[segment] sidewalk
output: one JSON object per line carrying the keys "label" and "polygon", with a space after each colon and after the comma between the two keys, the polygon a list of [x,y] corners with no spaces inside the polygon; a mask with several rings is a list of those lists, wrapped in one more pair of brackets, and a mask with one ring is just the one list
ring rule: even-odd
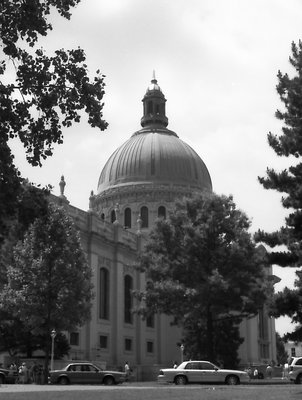
{"label": "sidewalk", "polygon": [[287,378],[275,377],[272,378],[256,379],[251,379],[249,383],[249,384],[256,385],[268,385],[285,384],[292,384],[294,383]]}

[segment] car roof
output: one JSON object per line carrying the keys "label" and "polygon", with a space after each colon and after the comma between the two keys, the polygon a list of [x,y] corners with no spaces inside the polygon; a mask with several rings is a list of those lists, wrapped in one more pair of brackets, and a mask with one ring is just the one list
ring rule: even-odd
{"label": "car roof", "polygon": [[89,362],[72,362],[67,365],[83,365],[87,364],[90,365],[94,363]]}
{"label": "car roof", "polygon": [[188,361],[184,361],[184,363],[187,362],[185,363],[194,362],[204,362],[213,364],[213,363],[207,360],[186,360]]}

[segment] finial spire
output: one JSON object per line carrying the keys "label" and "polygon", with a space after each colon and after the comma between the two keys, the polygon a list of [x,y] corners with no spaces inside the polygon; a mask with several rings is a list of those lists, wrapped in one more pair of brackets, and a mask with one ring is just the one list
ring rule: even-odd
{"label": "finial spire", "polygon": [[153,83],[157,83],[157,80],[155,74],[155,70],[153,70],[152,78],[151,82]]}

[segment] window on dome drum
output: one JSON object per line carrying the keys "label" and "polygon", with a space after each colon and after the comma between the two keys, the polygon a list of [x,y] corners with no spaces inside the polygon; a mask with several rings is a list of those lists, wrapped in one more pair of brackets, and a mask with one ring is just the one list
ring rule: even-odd
{"label": "window on dome drum", "polygon": [[99,318],[104,319],[108,320],[109,318],[109,271],[105,268],[102,267],[100,270],[100,296],[99,313]]}
{"label": "window on dome drum", "polygon": [[111,223],[113,223],[116,219],[116,217],[115,210],[112,210],[111,213]]}
{"label": "window on dome drum", "polygon": [[152,101],[148,101],[147,106],[147,112],[148,114],[152,114],[153,112],[153,103]]}
{"label": "window on dome drum", "polygon": [[73,346],[79,346],[79,332],[71,332],[70,335],[70,345]]}
{"label": "window on dome drum", "polygon": [[126,275],[124,279],[124,322],[127,323],[132,324],[133,322],[132,307],[132,300],[133,280],[131,276],[127,275]]}
{"label": "window on dome drum", "polygon": [[160,206],[158,209],[158,218],[166,219],[166,208],[164,206]]}
{"label": "window on dome drum", "polygon": [[140,215],[141,215],[142,224],[142,228],[148,228],[148,208],[146,206],[142,206],[144,207],[141,207]]}
{"label": "window on dome drum", "polygon": [[104,335],[100,335],[99,340],[99,344],[101,349],[107,349],[108,347],[108,336]]}
{"label": "window on dome drum", "polygon": [[128,207],[127,207],[124,212],[124,227],[127,228],[131,228],[131,209]]}
{"label": "window on dome drum", "polygon": [[104,222],[105,218],[105,214],[103,213],[102,212],[100,216],[101,220],[103,220]]}

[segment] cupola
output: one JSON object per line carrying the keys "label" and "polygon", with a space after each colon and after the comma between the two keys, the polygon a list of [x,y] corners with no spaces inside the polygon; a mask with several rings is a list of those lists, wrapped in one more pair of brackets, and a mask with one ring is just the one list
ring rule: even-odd
{"label": "cupola", "polygon": [[141,123],[142,127],[156,126],[159,127],[167,127],[168,123],[168,119],[165,114],[165,105],[166,101],[165,97],[160,88],[155,77],[155,72],[153,72],[153,76],[151,82],[151,83],[148,87],[143,99],[142,98],[143,106],[143,111],[144,115],[141,119]]}

